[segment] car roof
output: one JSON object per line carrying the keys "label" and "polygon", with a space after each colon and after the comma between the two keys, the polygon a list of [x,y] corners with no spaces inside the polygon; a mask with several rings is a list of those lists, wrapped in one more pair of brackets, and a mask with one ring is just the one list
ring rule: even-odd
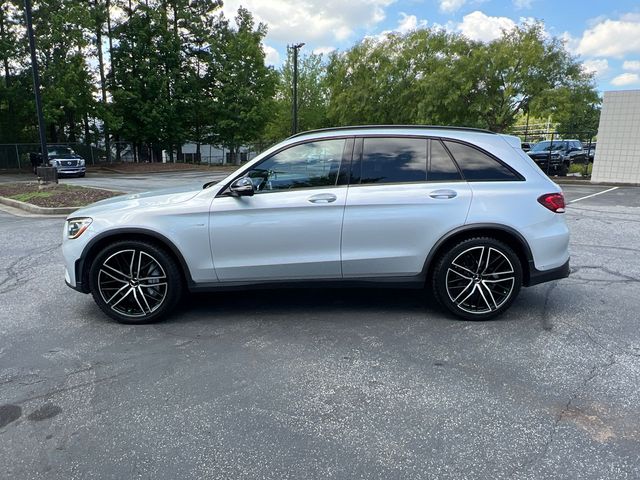
{"label": "car roof", "polygon": [[295,134],[289,137],[289,139],[318,134],[330,134],[334,132],[338,135],[362,134],[363,132],[370,133],[379,133],[381,130],[383,134],[392,133],[396,134],[401,133],[407,134],[416,133],[425,134],[425,131],[473,132],[496,135],[496,133],[483,129],[469,127],[447,126],[421,125],[359,125],[355,126],[345,126],[325,128],[306,131]]}

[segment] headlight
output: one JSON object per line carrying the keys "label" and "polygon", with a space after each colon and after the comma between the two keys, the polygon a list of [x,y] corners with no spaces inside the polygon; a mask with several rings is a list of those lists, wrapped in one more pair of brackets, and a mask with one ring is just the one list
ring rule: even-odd
{"label": "headlight", "polygon": [[92,218],[85,217],[83,218],[77,218],[71,219],[67,221],[67,235],[69,239],[75,239],[82,235],[92,222]]}
{"label": "headlight", "polygon": [[79,161],[79,165],[81,166],[85,166],[85,161],[84,159],[80,159]]}

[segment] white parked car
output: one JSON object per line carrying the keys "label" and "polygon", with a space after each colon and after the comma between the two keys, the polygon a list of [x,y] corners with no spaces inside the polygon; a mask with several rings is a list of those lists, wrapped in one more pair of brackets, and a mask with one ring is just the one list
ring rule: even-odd
{"label": "white parked car", "polygon": [[442,305],[461,319],[484,320],[505,312],[522,287],[569,276],[568,230],[564,217],[564,198],[560,188],[548,178],[520,148],[520,139],[476,129],[408,126],[327,128],[295,135],[268,150],[220,182],[177,190],[128,195],[101,201],[68,216],[63,241],[67,284],[78,291],[91,294],[100,308],[111,317],[126,324],[158,321],[171,311],[185,291],[197,292],[232,287],[249,288],[258,284],[289,285],[317,285],[335,281],[345,286],[383,283],[395,287],[432,288]]}

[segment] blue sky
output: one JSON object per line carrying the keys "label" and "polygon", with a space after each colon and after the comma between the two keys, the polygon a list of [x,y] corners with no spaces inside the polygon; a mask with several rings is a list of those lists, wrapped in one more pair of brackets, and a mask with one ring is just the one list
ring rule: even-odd
{"label": "blue sky", "polygon": [[306,42],[303,52],[326,52],[346,49],[366,36],[375,36],[387,31],[405,32],[422,26],[444,28],[481,41],[489,41],[499,35],[502,30],[532,19],[543,21],[548,34],[564,39],[569,50],[584,63],[584,68],[596,73],[596,83],[600,91],[640,88],[640,2],[635,0],[386,0],[227,0],[223,9],[230,18],[241,4],[249,9],[257,19],[267,24],[269,31],[264,43],[269,63],[279,66],[286,55],[286,44]]}

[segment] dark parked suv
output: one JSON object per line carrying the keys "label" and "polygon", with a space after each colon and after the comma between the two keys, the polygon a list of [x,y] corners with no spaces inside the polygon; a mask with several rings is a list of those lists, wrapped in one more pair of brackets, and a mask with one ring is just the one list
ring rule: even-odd
{"label": "dark parked suv", "polygon": [[554,140],[552,141],[543,141],[534,145],[531,150],[527,153],[544,172],[553,175],[559,175],[563,176],[567,174],[571,163],[583,163],[587,161],[587,157],[586,153],[583,149],[582,143],[578,140]]}

